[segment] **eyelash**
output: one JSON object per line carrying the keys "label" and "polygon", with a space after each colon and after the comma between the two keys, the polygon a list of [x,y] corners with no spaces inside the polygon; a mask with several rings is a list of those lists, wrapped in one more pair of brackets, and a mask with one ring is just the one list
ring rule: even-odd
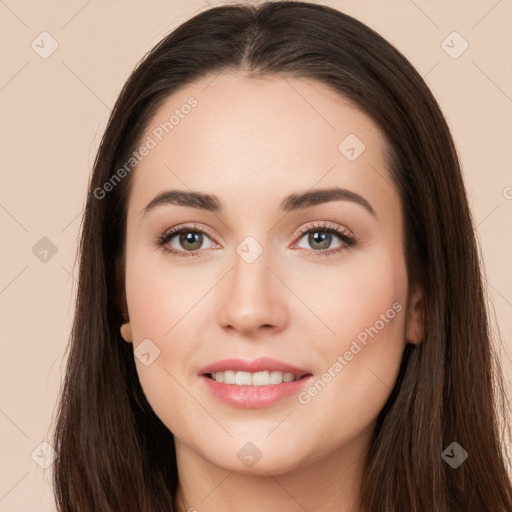
{"label": "eyelash", "polygon": [[[357,237],[347,229],[341,229],[331,224],[324,222],[317,222],[305,226],[299,230],[299,240],[306,234],[310,232],[324,232],[337,235],[344,244],[334,249],[326,249],[318,251],[310,250],[308,252],[315,256],[328,256],[340,253],[355,246],[358,241]],[[167,245],[174,236],[183,233],[198,233],[206,235],[210,238],[214,238],[209,233],[195,225],[186,225],[184,226],[177,226],[168,230],[162,235],[157,237],[155,243],[160,248],[166,253],[175,255],[181,257],[194,257],[198,256],[202,249],[191,251],[178,251]]]}

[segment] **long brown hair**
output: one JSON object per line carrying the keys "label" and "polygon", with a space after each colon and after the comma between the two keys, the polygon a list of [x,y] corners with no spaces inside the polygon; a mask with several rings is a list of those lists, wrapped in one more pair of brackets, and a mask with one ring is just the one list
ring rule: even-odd
{"label": "long brown hair", "polygon": [[[152,411],[141,388],[135,367],[132,346],[123,341],[118,330],[123,321],[123,259],[131,173],[105,191],[105,185],[139,145],[142,134],[159,105],[174,92],[197,79],[232,69],[256,78],[274,75],[317,80],[335,89],[373,119],[388,141],[391,177],[401,197],[406,232],[404,248],[409,279],[419,284],[424,292],[426,333],[419,346],[406,345],[398,380],[379,418],[365,469],[361,494],[361,508],[370,512],[512,512],[512,492],[505,439],[509,439],[508,412],[502,374],[493,351],[475,235],[457,154],[445,119],[424,81],[402,54],[362,22],[326,6],[300,2],[274,2],[254,6],[241,4],[210,8],[180,25],[147,54],[127,80],[112,112],[94,164],[81,231],[79,278],[75,315],[54,437],[57,455],[53,468],[55,499],[60,512],[112,512],[127,511],[154,512],[178,510],[174,500],[178,481],[173,435]],[[455,469],[444,460],[441,453],[454,441],[468,453],[468,459]]]}

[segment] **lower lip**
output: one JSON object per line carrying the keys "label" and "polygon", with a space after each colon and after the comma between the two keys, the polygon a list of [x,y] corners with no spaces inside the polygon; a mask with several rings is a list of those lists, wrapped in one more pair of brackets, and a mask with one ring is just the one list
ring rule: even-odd
{"label": "lower lip", "polygon": [[256,386],[229,384],[221,383],[202,375],[201,377],[210,392],[219,399],[232,406],[240,408],[246,408],[253,409],[266,407],[271,405],[284,398],[298,394],[303,387],[307,384],[312,377],[311,375],[307,376],[295,381],[272,385],[260,386]]}

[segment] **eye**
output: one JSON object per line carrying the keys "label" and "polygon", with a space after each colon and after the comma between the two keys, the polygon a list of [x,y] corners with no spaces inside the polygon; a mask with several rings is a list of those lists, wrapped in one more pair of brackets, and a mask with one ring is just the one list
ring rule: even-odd
{"label": "eye", "polygon": [[186,257],[198,255],[199,251],[205,249],[204,243],[206,238],[211,240],[208,234],[202,229],[198,228],[195,226],[176,226],[167,231],[161,236],[157,238],[156,243],[160,247],[167,253],[171,253],[180,256]]}
{"label": "eye", "polygon": [[[311,248],[308,252],[318,255],[331,255],[348,249],[356,245],[357,239],[348,229],[339,227],[325,222],[320,223],[315,223],[304,226],[300,231],[301,236],[300,240],[305,239]],[[341,244],[333,249],[329,250],[334,238],[341,240]],[[299,245],[300,249],[304,247]]]}
{"label": "eye", "polygon": [[[299,242],[303,239],[310,245],[311,249],[298,245],[299,248],[307,250],[307,252],[313,255],[330,255],[342,252],[356,245],[357,239],[353,233],[349,230],[326,222],[319,222],[306,225],[299,230],[300,235]],[[195,257],[199,255],[201,251],[208,248],[207,239],[211,241],[213,245],[217,245],[205,230],[194,225],[176,226],[168,230],[156,239],[156,245],[161,248],[167,253],[176,255],[182,257]],[[334,249],[328,249],[336,238],[342,242]]]}

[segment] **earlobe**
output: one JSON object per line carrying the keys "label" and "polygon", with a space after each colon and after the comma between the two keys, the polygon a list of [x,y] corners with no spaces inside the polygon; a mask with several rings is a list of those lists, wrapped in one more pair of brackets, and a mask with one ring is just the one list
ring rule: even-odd
{"label": "earlobe", "polygon": [[407,314],[406,337],[407,342],[417,345],[424,339],[425,330],[424,319],[424,295],[420,286],[414,286],[410,294],[408,303]]}
{"label": "earlobe", "polygon": [[134,340],[133,339],[130,322],[123,324],[120,328],[121,335],[126,342],[131,342]]}

